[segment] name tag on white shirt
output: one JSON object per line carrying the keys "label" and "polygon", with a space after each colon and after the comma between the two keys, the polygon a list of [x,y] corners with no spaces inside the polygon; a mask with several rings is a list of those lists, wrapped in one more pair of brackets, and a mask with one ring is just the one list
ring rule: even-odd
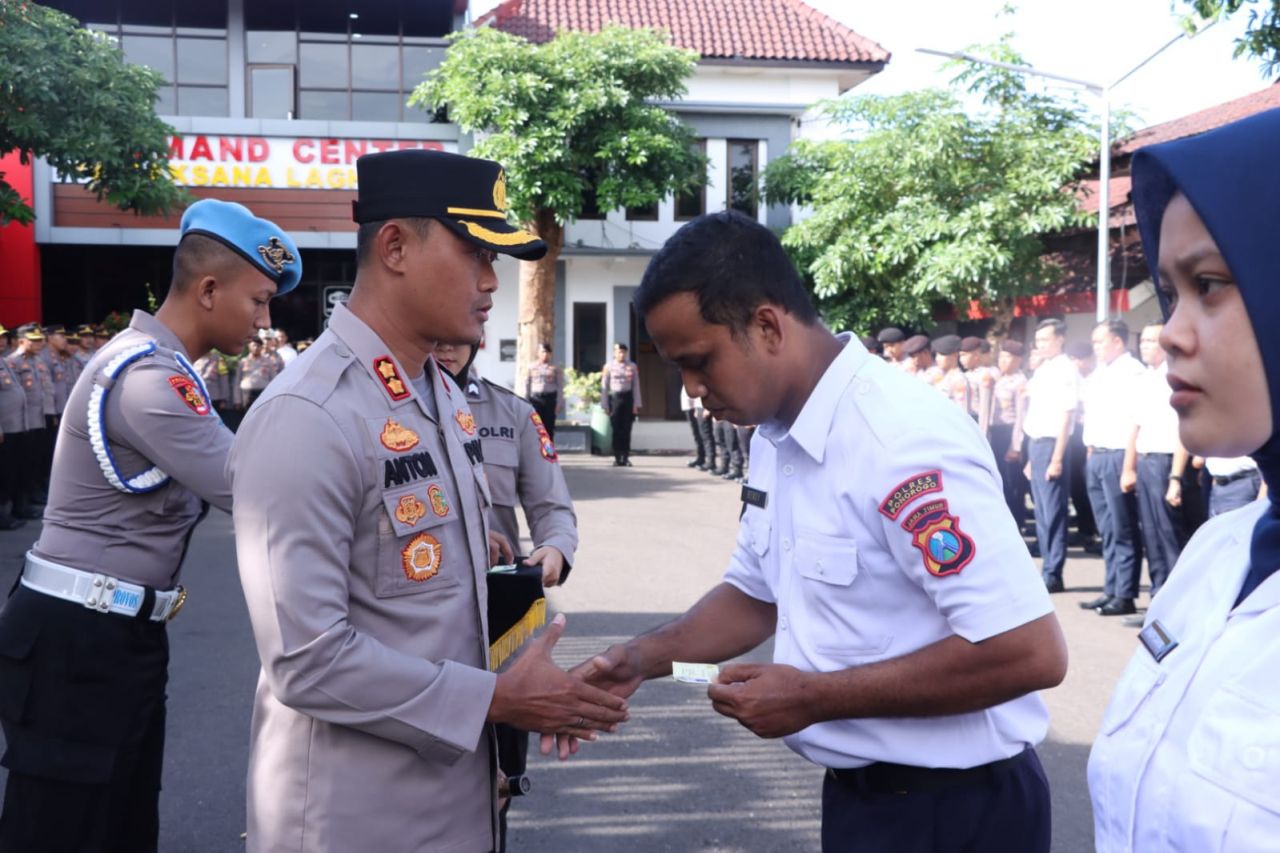
{"label": "name tag on white shirt", "polygon": [[1140,640],[1153,659],[1158,663],[1178,646],[1178,642],[1158,620],[1154,620],[1139,633]]}
{"label": "name tag on white shirt", "polygon": [[762,509],[766,509],[768,495],[765,491],[757,489],[745,485],[742,487],[740,500],[744,503]]}

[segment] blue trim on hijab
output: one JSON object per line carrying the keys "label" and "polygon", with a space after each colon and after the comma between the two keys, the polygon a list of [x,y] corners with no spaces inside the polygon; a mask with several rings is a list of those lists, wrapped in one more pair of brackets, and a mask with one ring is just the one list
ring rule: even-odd
{"label": "blue trim on hijab", "polygon": [[[1270,399],[1273,435],[1253,454],[1268,488],[1270,507],[1254,527],[1250,555],[1251,566],[1237,604],[1280,566],[1280,438],[1280,335],[1274,334],[1280,311],[1280,109],[1265,112],[1202,134],[1138,150],[1132,161],[1132,196],[1144,249],[1153,280],[1158,285],[1159,234],[1164,211],[1174,194],[1180,191],[1197,212],[1226,261],[1240,289],[1263,362]],[[1170,309],[1162,292],[1157,288],[1167,318]]]}

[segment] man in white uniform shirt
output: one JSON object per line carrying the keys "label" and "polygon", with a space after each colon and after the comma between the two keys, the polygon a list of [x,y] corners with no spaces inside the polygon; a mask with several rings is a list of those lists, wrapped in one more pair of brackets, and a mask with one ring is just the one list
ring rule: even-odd
{"label": "man in white uniform shirt", "polygon": [[1102,597],[1080,605],[1107,616],[1134,614],[1141,570],[1142,546],[1136,496],[1120,487],[1124,460],[1136,420],[1135,403],[1144,384],[1145,368],[1128,352],[1129,328],[1122,320],[1099,323],[1090,335],[1097,367],[1085,382],[1084,401],[1084,441],[1088,454],[1086,469],[1089,499],[1102,537],[1105,577]]}
{"label": "man in white uniform shirt", "polygon": [[1061,592],[1065,589],[1063,575],[1066,557],[1067,521],[1067,504],[1071,489],[1070,476],[1065,460],[1079,393],[1079,373],[1065,353],[1065,322],[1050,318],[1039,324],[1034,335],[1035,347],[1042,361],[1027,384],[1028,407],[1024,423],[1024,432],[1028,439],[1030,478],[1038,542],[1043,560],[1042,574],[1048,592]]}
{"label": "man in white uniform shirt", "polygon": [[1240,508],[1256,500],[1262,493],[1262,479],[1256,462],[1248,456],[1235,457],[1209,457],[1204,460],[1204,465],[1211,478],[1208,514],[1211,518]]}
{"label": "man in white uniform shirt", "polygon": [[[1168,366],[1159,339],[1163,324],[1145,326],[1140,335],[1140,355],[1148,366],[1135,399],[1137,418],[1126,455],[1121,481],[1122,491],[1136,493],[1142,538],[1151,584],[1150,594],[1153,598],[1166,580],[1181,551],[1180,512],[1182,501],[1182,478],[1189,458],[1178,437],[1177,413],[1169,403]],[[1125,620],[1126,625],[1141,625],[1141,619],[1137,616]]]}
{"label": "man in white uniform shirt", "polygon": [[743,654],[773,636],[775,663],[727,665],[707,690],[714,709],[764,737],[784,737],[789,747],[825,769],[822,851],[1004,850],[1013,838],[1024,853],[1049,849],[1048,787],[1033,748],[1047,732],[1047,711],[1035,692],[1061,682],[1067,655],[1052,607],[1003,499],[1001,481],[989,448],[966,411],[879,359],[849,335],[835,336],[822,325],[798,275],[773,232],[737,211],[699,216],[675,234],[649,264],[634,301],[660,353],[680,368],[684,385],[712,414],[739,424],[758,424],[738,540],[723,581],[678,619],[585,662],[578,671],[621,696],[632,692],[646,679],[671,674],[673,661],[721,662]]}

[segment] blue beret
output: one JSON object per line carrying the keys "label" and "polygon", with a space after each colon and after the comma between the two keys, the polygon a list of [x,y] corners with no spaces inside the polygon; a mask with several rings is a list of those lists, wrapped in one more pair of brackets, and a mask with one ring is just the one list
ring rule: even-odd
{"label": "blue beret", "polygon": [[243,257],[277,284],[277,296],[286,294],[297,286],[301,278],[302,265],[298,249],[286,232],[270,221],[256,217],[249,209],[240,204],[212,199],[203,199],[190,206],[183,215],[180,226],[180,239],[189,234],[199,234],[219,241]]}

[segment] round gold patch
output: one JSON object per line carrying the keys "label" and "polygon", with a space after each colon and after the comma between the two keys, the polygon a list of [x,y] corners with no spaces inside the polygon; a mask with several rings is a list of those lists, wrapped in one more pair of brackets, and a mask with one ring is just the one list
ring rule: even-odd
{"label": "round gold patch", "polygon": [[505,171],[500,170],[499,174],[493,189],[493,200],[496,209],[505,212],[507,204],[506,185]]}
{"label": "round gold patch", "polygon": [[428,580],[438,573],[442,552],[440,542],[430,534],[422,533],[414,537],[402,551],[402,563],[405,574],[409,580],[420,582]]}

